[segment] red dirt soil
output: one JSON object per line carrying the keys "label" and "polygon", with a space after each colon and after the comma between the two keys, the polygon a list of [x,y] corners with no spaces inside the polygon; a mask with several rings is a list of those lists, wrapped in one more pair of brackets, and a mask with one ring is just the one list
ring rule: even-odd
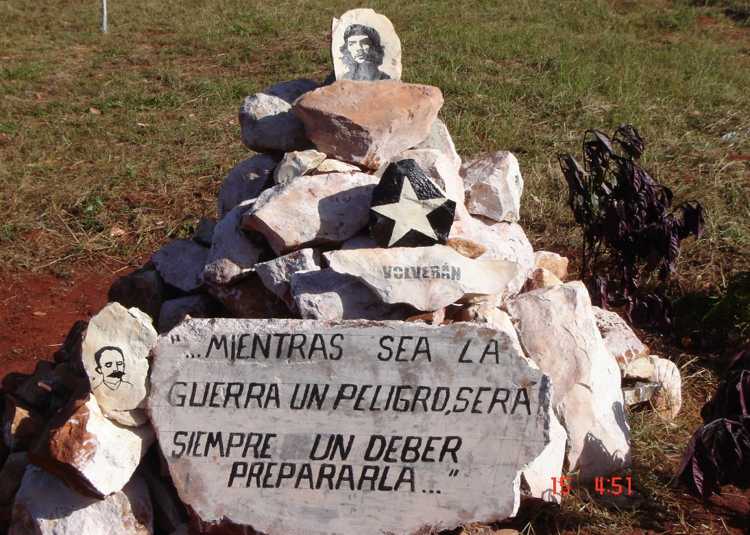
{"label": "red dirt soil", "polygon": [[125,272],[115,273],[104,266],[98,272],[88,267],[72,267],[69,276],[64,278],[44,273],[16,273],[7,275],[0,280],[0,373],[0,379],[10,372],[31,373],[39,360],[50,360],[55,351],[59,348],[69,330],[77,320],[87,320],[106,304],[108,290],[112,281]]}

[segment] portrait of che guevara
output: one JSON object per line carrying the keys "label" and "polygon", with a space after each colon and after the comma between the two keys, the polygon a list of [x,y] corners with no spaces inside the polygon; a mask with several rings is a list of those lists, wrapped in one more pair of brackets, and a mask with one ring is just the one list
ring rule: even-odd
{"label": "portrait of che guevara", "polygon": [[349,80],[385,80],[392,78],[380,69],[383,62],[385,53],[380,34],[372,27],[360,24],[351,24],[346,28],[343,38],[343,43],[340,48],[341,59],[347,69],[341,78]]}

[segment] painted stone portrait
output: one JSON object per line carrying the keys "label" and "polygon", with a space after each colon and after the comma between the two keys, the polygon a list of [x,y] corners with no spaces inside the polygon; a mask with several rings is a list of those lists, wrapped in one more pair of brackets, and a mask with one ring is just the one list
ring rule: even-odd
{"label": "painted stone portrait", "polygon": [[401,76],[401,44],[390,21],[384,16],[377,13],[371,9],[355,9],[346,12],[340,19],[333,19],[332,30],[332,54],[336,79],[375,81],[392,79],[399,80]]}

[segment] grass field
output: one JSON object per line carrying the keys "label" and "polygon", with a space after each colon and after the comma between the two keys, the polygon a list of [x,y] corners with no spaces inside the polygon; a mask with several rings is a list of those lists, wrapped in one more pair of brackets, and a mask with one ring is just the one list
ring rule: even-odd
{"label": "grass field", "polygon": [[[323,80],[331,69],[328,40],[331,18],[356,5],[341,1],[201,1],[110,0],[110,34],[99,33],[98,2],[0,0],[0,257],[0,272],[51,270],[64,275],[71,265],[102,260],[126,265],[144,257],[169,238],[189,235],[200,217],[215,214],[215,195],[227,170],[250,153],[240,143],[237,112],[243,97],[278,81],[301,77]],[[507,149],[518,155],[526,182],[521,221],[536,249],[559,251],[576,259],[581,239],[566,203],[567,189],[557,165],[557,152],[578,152],[583,131],[594,126],[609,131],[622,122],[634,123],[648,141],[644,167],[675,191],[676,203],[695,198],[706,207],[707,231],[701,239],[685,242],[674,291],[720,291],[734,272],[750,269],[750,28],[748,3],[741,1],[515,1],[373,2],[367,4],[391,18],[403,43],[404,81],[437,85],[445,95],[444,118],[464,158],[485,151]],[[647,415],[634,415],[635,478],[649,505],[632,512],[613,512],[580,495],[568,500],[555,520],[544,518],[525,527],[527,534],[559,530],[623,534],[636,527],[674,533],[706,533],[704,513],[667,485],[687,441],[699,420],[698,411],[715,382],[715,374],[695,365],[694,356],[653,341],[653,345],[686,367],[686,408],[675,423],[666,425]]]}

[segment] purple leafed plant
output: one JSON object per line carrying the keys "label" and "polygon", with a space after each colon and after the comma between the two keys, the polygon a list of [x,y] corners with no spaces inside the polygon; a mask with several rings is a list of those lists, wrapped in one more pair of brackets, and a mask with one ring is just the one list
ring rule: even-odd
{"label": "purple leafed plant", "polygon": [[689,444],[677,476],[693,493],[706,498],[719,491],[722,485],[731,484],[741,488],[750,488],[750,349],[742,352],[734,360],[726,376],[720,383],[714,396],[703,408],[701,413],[705,423],[694,434]]}
{"label": "purple leafed plant", "polygon": [[[605,309],[609,302],[626,305],[631,321],[640,324],[670,325],[669,303],[661,290],[648,293],[642,290],[642,283],[656,271],[660,285],[674,272],[682,240],[691,235],[700,236],[704,228],[703,208],[697,201],[687,202],[672,210],[673,191],[655,181],[637,162],[645,150],[644,140],[633,125],[620,125],[611,138],[599,130],[586,130],[583,141],[583,166],[571,154],[560,154],[558,159],[569,187],[569,202],[576,221],[583,228],[582,280],[592,271],[596,298]],[[600,268],[597,261],[605,248],[612,258],[610,270]]]}

